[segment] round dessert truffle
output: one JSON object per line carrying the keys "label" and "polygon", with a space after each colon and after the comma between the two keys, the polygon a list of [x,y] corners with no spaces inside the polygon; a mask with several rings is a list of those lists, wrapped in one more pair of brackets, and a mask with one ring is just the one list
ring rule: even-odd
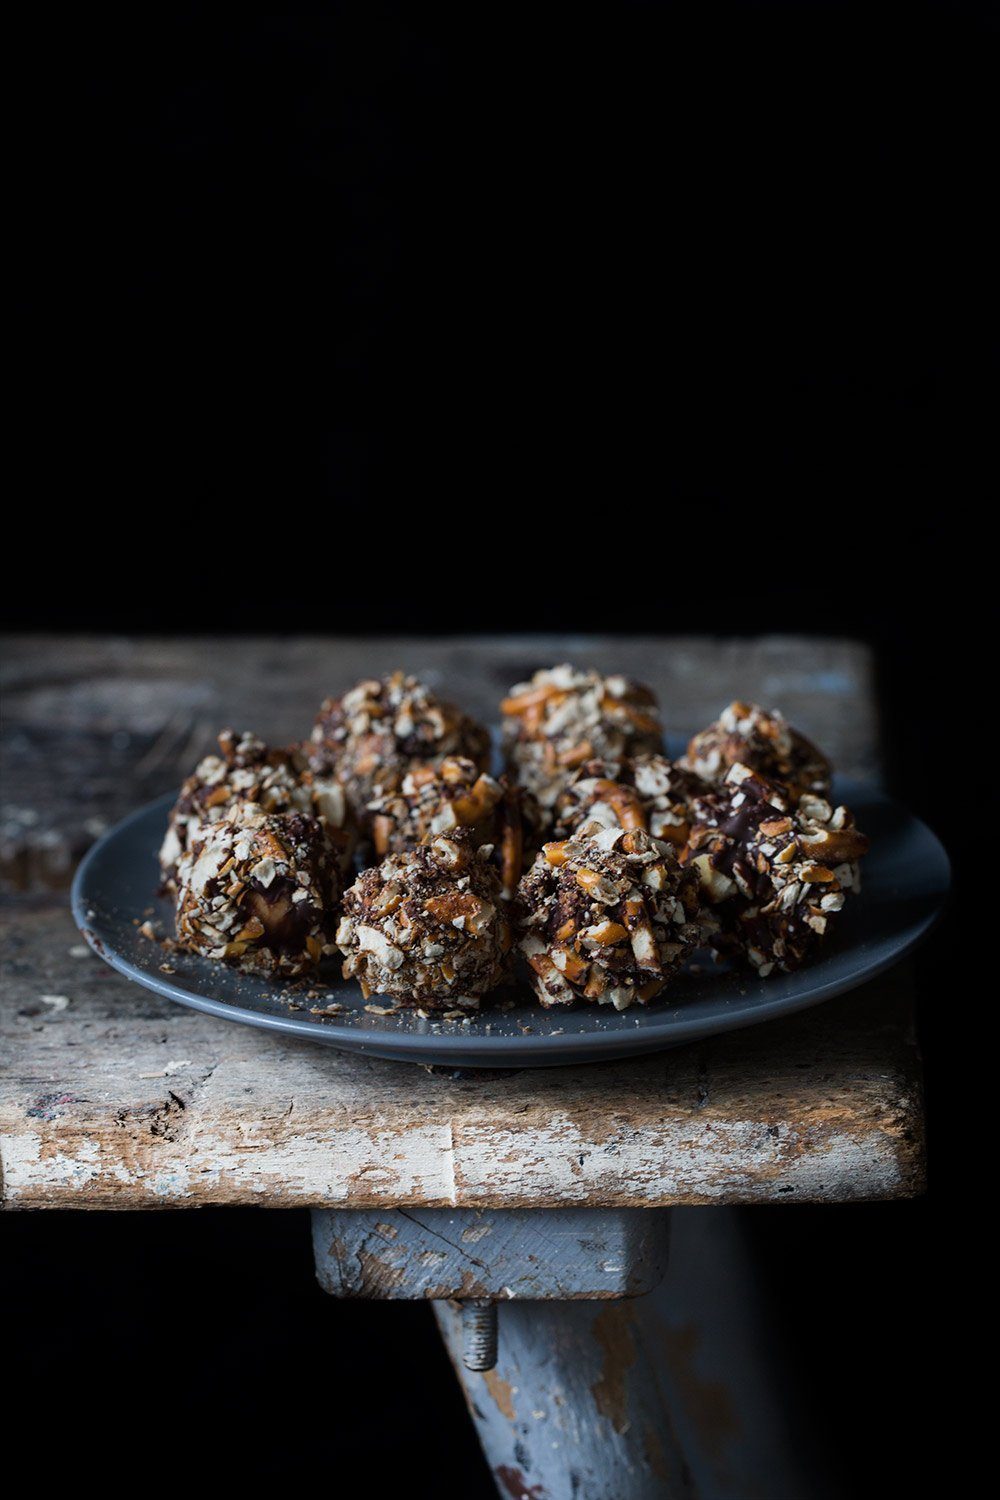
{"label": "round dessert truffle", "polygon": [[536,837],[541,818],[535,801],[522,789],[494,779],[465,757],[446,757],[436,765],[417,766],[405,774],[399,788],[369,802],[366,810],[371,816],[372,841],[377,856],[410,849],[436,835],[467,828],[477,844],[491,843],[505,898],[512,896],[523,871],[524,849]]}
{"label": "round dessert truffle", "polygon": [[501,705],[504,720],[504,743],[508,766],[515,778],[536,796],[544,809],[551,809],[575,769],[592,758],[619,759],[624,756],[659,752],[662,748],[662,733],[656,702],[650,690],[622,676],[604,676],[565,665],[536,672],[530,682],[516,685]]}
{"label": "round dessert truffle", "polygon": [[413,765],[432,763],[446,756],[463,756],[483,770],[489,760],[490,742],[488,731],[453,705],[440,700],[419,679],[397,672],[380,680],[364,680],[340,698],[327,699],[322,705],[307,748],[313,768],[325,773],[332,772],[343,783],[357,815],[367,833],[370,827],[367,803],[397,788]]}
{"label": "round dessert truffle", "polygon": [[502,982],[507,974],[511,937],[498,877],[489,859],[489,845],[478,847],[469,831],[457,830],[408,850],[388,855],[380,864],[365,870],[345,895],[336,940],[344,956],[343,977],[358,979],[365,997],[374,994],[435,1010],[476,1009],[482,996]]}
{"label": "round dessert truffle", "polygon": [[479,833],[494,826],[494,815],[503,798],[503,786],[465,757],[449,756],[437,763],[416,766],[404,775],[398,787],[369,802],[366,811],[371,814],[373,844],[377,855],[413,848],[431,836],[463,827]]}
{"label": "round dessert truffle", "polygon": [[356,826],[343,789],[334,777],[321,777],[309,767],[303,753],[297,748],[271,749],[252,733],[237,735],[228,728],[219,735],[219,754],[206,756],[184,783],[172,812],[159,856],[166,889],[173,889],[178,862],[189,847],[194,832],[203,824],[220,822],[230,817],[236,807],[252,806],[261,814],[295,812],[320,817],[341,870],[347,871],[356,841]]}
{"label": "round dessert truffle", "polygon": [[241,806],[228,820],[200,825],[191,835],[190,847],[178,863],[176,929],[180,946],[209,958],[221,959],[249,972],[290,977],[313,971],[323,955],[335,952],[332,942],[341,883],[338,865],[320,820],[294,812],[261,816],[255,810]]}
{"label": "round dessert truffle", "polygon": [[591,826],[644,830],[680,850],[686,845],[690,831],[693,802],[708,791],[708,786],[698,776],[657,753],[615,761],[594,759],[581,766],[561,793],[555,807],[557,838],[566,839]]}
{"label": "round dessert truffle", "polygon": [[592,835],[546,844],[519,886],[515,908],[520,948],[532,970],[532,983],[540,1003],[547,1007],[582,999],[624,1010],[636,1002],[646,1003],[662,992],[700,938],[697,880],[680,865],[672,845],[654,839],[641,829],[627,830],[615,824]]}
{"label": "round dessert truffle", "polygon": [[809,957],[842,907],[847,893],[861,888],[857,861],[868,849],[868,839],[856,829],[851,811],[808,792],[790,807],[783,788],[738,763],[730,768],[724,783],[696,804],[696,819],[684,860],[698,873],[704,899],[714,906],[721,927],[715,942],[720,951],[744,957],[763,978],[773,970],[793,971]]}
{"label": "round dessert truffle", "polygon": [[730,765],[741,764],[788,788],[794,799],[808,791],[825,797],[830,791],[831,767],[826,758],[808,739],[790,726],[779,712],[737,701],[729,705],[715,722],[692,738],[682,764],[711,783],[723,782]]}

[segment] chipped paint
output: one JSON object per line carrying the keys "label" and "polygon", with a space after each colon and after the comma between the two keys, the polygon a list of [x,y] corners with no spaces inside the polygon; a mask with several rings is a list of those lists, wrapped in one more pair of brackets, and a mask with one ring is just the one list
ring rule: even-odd
{"label": "chipped paint", "polygon": [[601,1376],[592,1384],[591,1389],[598,1411],[609,1420],[618,1434],[623,1434],[629,1429],[627,1377],[637,1358],[637,1351],[631,1327],[632,1310],[628,1305],[617,1303],[602,1309],[594,1320],[592,1332],[602,1351]]}
{"label": "chipped paint", "polygon": [[692,1322],[683,1325],[664,1328],[662,1334],[667,1346],[675,1381],[682,1392],[685,1406],[701,1432],[703,1441],[718,1448],[738,1435],[741,1424],[729,1390],[722,1382],[707,1378],[699,1373],[697,1362],[699,1331]]}
{"label": "chipped paint", "polygon": [[[358,1207],[394,1204],[509,1206],[596,1204],[645,1207],[690,1204],[873,1199],[907,1196],[921,1187],[919,1124],[908,1111],[919,1139],[905,1137],[905,1115],[860,1122],[851,1131],[826,1123],[782,1132],[778,1139],[765,1137],[758,1119],[719,1123],[689,1134],[685,1120],[666,1120],[615,1144],[595,1141],[582,1127],[565,1120],[548,1122],[548,1137],[493,1130],[475,1140],[473,1132],[456,1153],[450,1128],[412,1122],[392,1131],[345,1127],[333,1134],[301,1124],[297,1134],[271,1121],[206,1115],[199,1109],[197,1126],[172,1164],[179,1202],[247,1202],[264,1193],[278,1206],[349,1203]],[[73,1121],[64,1134],[4,1128],[1,1141],[6,1201],[32,1207],[65,1206],[66,1169],[54,1165],[74,1158],[87,1169],[94,1207],[121,1207],[122,1186],[134,1185],[134,1206],[141,1206],[144,1179],[158,1163],[148,1157],[152,1147],[116,1124],[84,1126]],[[78,1101],[66,1093],[44,1095],[26,1109],[27,1118],[55,1126]],[[575,1165],[585,1155],[585,1170]]]}
{"label": "chipped paint", "polygon": [[419,1208],[389,1210],[343,1209],[313,1210],[313,1240],[318,1280],[325,1290],[335,1296],[405,1299],[586,1300],[636,1296],[658,1284],[667,1261],[668,1228],[665,1216],[644,1210],[569,1208],[512,1209],[491,1215],[492,1233],[469,1244],[466,1231],[481,1224],[475,1209]]}
{"label": "chipped paint", "polygon": [[543,1500],[545,1492],[540,1484],[530,1486],[521,1471],[514,1466],[501,1465],[494,1471],[499,1484],[511,1500]]}
{"label": "chipped paint", "polygon": [[158,1070],[143,1072],[138,1075],[140,1079],[147,1080],[172,1076],[177,1073],[190,1069],[193,1065],[190,1059],[176,1060],[167,1062],[164,1067]]}
{"label": "chipped paint", "polygon": [[516,1413],[513,1402],[514,1388],[512,1384],[507,1381],[494,1369],[483,1374],[482,1379],[494,1403],[503,1416],[510,1422],[516,1421]]}

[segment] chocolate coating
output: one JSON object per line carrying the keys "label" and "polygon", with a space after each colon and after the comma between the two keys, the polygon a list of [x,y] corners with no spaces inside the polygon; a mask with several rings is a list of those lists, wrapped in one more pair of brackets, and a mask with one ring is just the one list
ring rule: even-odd
{"label": "chocolate coating", "polygon": [[516,780],[533,793],[544,809],[552,809],[566,785],[579,766],[594,758],[616,759],[662,750],[662,731],[652,691],[621,676],[604,677],[566,664],[536,672],[530,682],[516,685],[502,704],[504,745],[509,770]]}
{"label": "chocolate coating", "polygon": [[323,777],[311,769],[299,748],[271,748],[250,732],[238,736],[228,728],[219,735],[219,754],[206,756],[185,781],[171,814],[167,832],[159,855],[165,888],[173,890],[178,862],[188,850],[192,837],[202,824],[218,823],[231,817],[238,808],[251,806],[261,814],[293,812],[320,817],[341,870],[348,869],[356,841],[356,826],[342,787],[331,777]]}
{"label": "chocolate coating", "polygon": [[312,766],[321,773],[333,773],[344,786],[364,832],[371,829],[370,801],[398,789],[407,773],[416,766],[435,763],[445,756],[463,756],[484,770],[489,760],[490,743],[488,731],[452,704],[439,699],[416,678],[396,672],[380,680],[364,680],[341,697],[324,701],[306,749]]}
{"label": "chocolate coating", "polygon": [[527,960],[536,994],[543,1007],[581,999],[623,1010],[635,1003],[646,1003],[662,992],[701,937],[697,881],[679,863],[674,848],[639,829],[628,831],[615,824],[592,835],[546,845],[520,884],[515,905],[520,950]]}
{"label": "chocolate coating", "polygon": [[808,793],[790,807],[784,789],[743,765],[729,769],[724,785],[700,800],[685,860],[698,872],[704,899],[713,905],[721,925],[717,947],[745,958],[761,975],[797,969],[812,953],[843,906],[847,894],[861,888],[857,861],[868,849],[868,839],[856,829],[851,811]]}
{"label": "chocolate coating", "polygon": [[764,709],[757,705],[736,701],[728,706],[714,723],[692,738],[682,764],[709,782],[720,784],[733,764],[743,764],[786,789],[793,800],[808,792],[827,798],[830,790],[831,768],[825,756],[802,734],[790,726],[778,711]]}
{"label": "chocolate coating", "polygon": [[212,824],[203,823],[192,832],[190,846],[177,867],[176,931],[179,945],[210,959],[223,960],[249,972],[291,977],[313,971],[323,956],[333,952],[332,941],[341,882],[338,865],[320,820],[297,813],[263,815],[246,806],[235,808],[235,816]]}
{"label": "chocolate coating", "polygon": [[469,831],[458,830],[407,850],[388,855],[380,864],[365,870],[346,894],[336,940],[344,956],[343,977],[358,979],[365,995],[386,995],[405,1005],[418,1005],[429,1010],[476,1010],[482,997],[507,977],[510,931],[497,873]]}

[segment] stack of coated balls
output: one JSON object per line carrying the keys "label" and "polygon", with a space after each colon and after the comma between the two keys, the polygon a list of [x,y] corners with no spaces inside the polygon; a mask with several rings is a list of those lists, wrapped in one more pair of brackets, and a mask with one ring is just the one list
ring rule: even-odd
{"label": "stack of coated balls", "polygon": [[659,709],[652,691],[627,679],[561,664],[513,687],[501,703],[503,769],[493,775],[490,731],[412,676],[397,672],[324,701],[308,740],[272,749],[254,735],[227,730],[182,786],[160,854],[162,888],[175,900],[177,943],[201,956],[274,978],[314,977],[333,959],[365,995],[458,1018],[478,1008],[483,998],[523,973],[541,1005],[598,1004],[620,1010],[683,994],[684,965],[699,947],[747,965],[760,976],[794,970],[813,955],[859,882],[858,862],[869,846],[849,810],[829,800],[831,768],[826,756],[775,711],[736,701],[693,739],[679,762],[665,757]]}

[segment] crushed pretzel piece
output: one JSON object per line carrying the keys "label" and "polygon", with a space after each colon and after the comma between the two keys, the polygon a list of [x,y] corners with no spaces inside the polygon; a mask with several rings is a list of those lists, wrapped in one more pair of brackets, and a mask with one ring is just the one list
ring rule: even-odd
{"label": "crushed pretzel piece", "polygon": [[564,665],[536,672],[530,682],[516,685],[500,705],[504,720],[504,745],[509,773],[535,796],[544,810],[551,810],[575,771],[584,763],[596,757],[615,759],[627,754],[657,753],[662,747],[662,734],[654,697],[649,690],[621,676],[610,677]]}
{"label": "crushed pretzel piece", "polygon": [[385,996],[403,1007],[419,1003],[426,1011],[477,1008],[480,996],[499,985],[507,975],[511,937],[498,877],[486,846],[478,846],[472,830],[458,829],[408,849],[390,853],[379,864],[363,871],[344,897],[336,941],[343,956],[343,977],[357,979],[368,995]]}
{"label": "crushed pretzel piece", "polygon": [[809,958],[828,929],[830,917],[841,910],[847,893],[860,889],[859,858],[867,851],[868,841],[855,827],[852,813],[810,792],[791,805],[787,787],[771,781],[743,764],[731,766],[721,787],[711,789],[695,805],[695,819],[685,859],[698,874],[704,898],[712,904],[720,922],[713,941],[719,952],[743,957],[763,977],[775,971],[791,972]]}
{"label": "crushed pretzel piece", "polygon": [[527,962],[534,990],[542,1006],[569,1004],[581,999],[623,1010],[635,1002],[645,1003],[664,988],[702,937],[702,924],[712,924],[699,901],[697,873],[680,865],[674,846],[654,839],[641,828],[629,830],[630,847],[624,848],[624,838],[609,847],[585,835],[561,842],[556,863],[547,845],[520,883],[514,907],[521,954]]}
{"label": "crushed pretzel piece", "polygon": [[831,768],[827,759],[805,736],[790,726],[778,711],[762,709],[758,704],[735,701],[724,710],[717,720],[692,738],[682,764],[712,784],[722,784],[733,765],[744,765],[784,789],[786,794],[773,804],[778,810],[787,811],[786,802],[795,803],[803,794],[812,793],[826,799],[830,789]]}
{"label": "crushed pretzel piece", "polygon": [[316,772],[335,776],[344,788],[365,834],[371,833],[371,802],[399,789],[405,777],[425,766],[436,766],[446,757],[463,757],[485,771],[491,747],[487,730],[449,702],[441,700],[416,678],[397,671],[379,680],[364,680],[342,696],[324,701],[309,741],[304,747]]}
{"label": "crushed pretzel piece", "polygon": [[[176,932],[179,946],[206,957],[224,960],[245,971],[277,976],[294,976],[312,971],[331,947],[341,883],[339,865],[320,819],[294,812],[261,816],[249,822],[236,818],[199,826],[177,868]],[[228,875],[235,863],[241,879],[233,885]]]}
{"label": "crushed pretzel piece", "polygon": [[[250,732],[238,735],[227,729],[218,736],[219,753],[204,757],[184,783],[171,815],[159,855],[165,891],[175,895],[177,867],[200,827],[238,818],[249,821],[275,814],[294,812],[318,818],[342,873],[350,866],[356,841],[356,825],[341,786],[331,777],[316,773],[298,747],[271,749]],[[235,861],[219,872],[220,876],[235,867]]]}

